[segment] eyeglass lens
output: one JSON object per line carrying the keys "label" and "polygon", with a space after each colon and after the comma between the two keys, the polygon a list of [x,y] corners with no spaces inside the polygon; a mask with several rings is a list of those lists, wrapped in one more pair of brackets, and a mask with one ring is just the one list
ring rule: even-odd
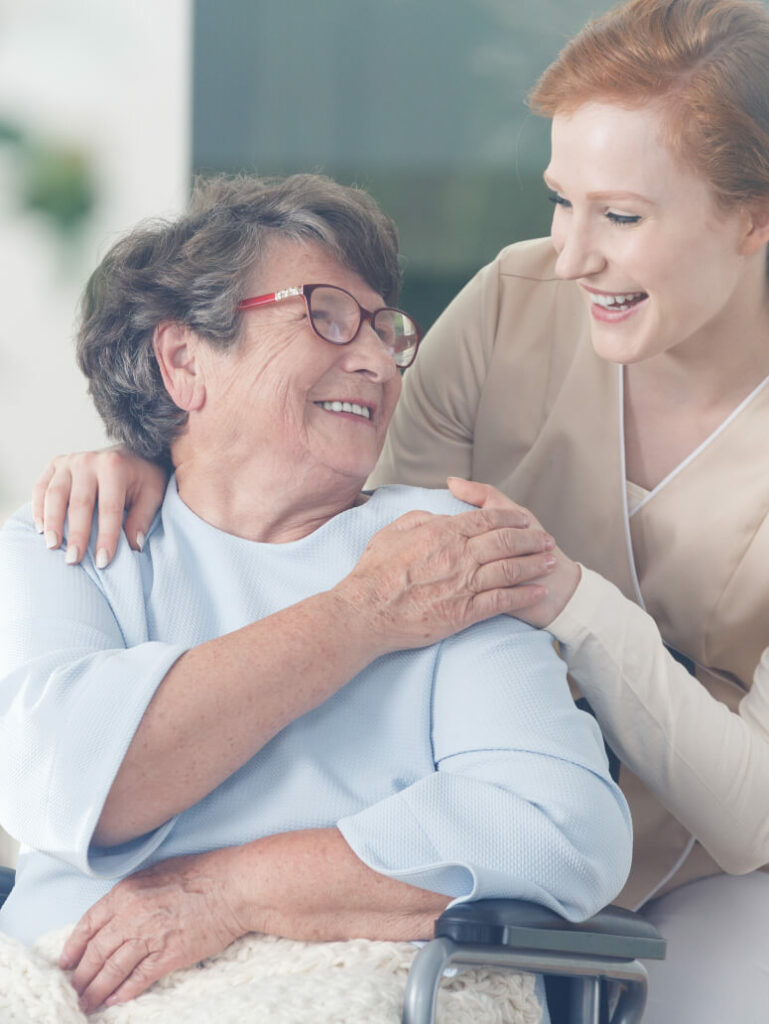
{"label": "eyeglass lens", "polygon": [[[346,292],[332,286],[313,289],[309,297],[309,310],[314,329],[323,339],[336,344],[344,344],[353,340],[357,333],[362,319],[361,309],[356,300]],[[418,339],[416,324],[405,314],[396,309],[382,308],[375,313],[371,326],[391,354],[397,365],[409,365],[412,360]]]}

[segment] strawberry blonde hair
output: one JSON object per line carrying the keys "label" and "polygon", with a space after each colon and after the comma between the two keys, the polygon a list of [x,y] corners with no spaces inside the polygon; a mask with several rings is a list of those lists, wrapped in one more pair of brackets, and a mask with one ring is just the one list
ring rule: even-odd
{"label": "strawberry blonde hair", "polygon": [[650,102],[659,102],[665,114],[665,140],[682,162],[710,183],[718,202],[725,208],[769,199],[769,13],[760,3],[749,0],[632,0],[589,22],[546,70],[529,96],[529,105],[534,112],[550,118],[557,113],[569,114],[589,101],[609,102],[636,108]]}

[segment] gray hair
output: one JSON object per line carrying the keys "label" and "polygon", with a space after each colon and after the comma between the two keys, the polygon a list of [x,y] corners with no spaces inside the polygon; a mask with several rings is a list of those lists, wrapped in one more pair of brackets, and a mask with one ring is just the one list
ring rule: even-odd
{"label": "gray hair", "polygon": [[153,347],[154,330],[162,321],[184,324],[220,351],[231,348],[239,338],[243,315],[236,310],[272,239],[318,243],[343,265],[354,271],[389,304],[397,302],[400,283],[397,230],[392,222],[364,190],[341,185],[322,175],[301,174],[282,179],[260,179],[243,175],[197,181],[187,213],[176,220],[145,222],[117,243],[93,273],[83,295],[77,342],[78,363],[89,382],[90,393],[111,437],[147,459],[169,463],[171,442],[183,431],[188,415],[173,403],[163,384]]}

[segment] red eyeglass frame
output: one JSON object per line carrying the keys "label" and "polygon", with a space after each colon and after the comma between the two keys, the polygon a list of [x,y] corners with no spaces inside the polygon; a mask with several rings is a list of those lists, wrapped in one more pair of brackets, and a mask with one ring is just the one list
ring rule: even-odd
{"label": "red eyeglass frame", "polygon": [[[362,306],[352,294],[339,286],[322,283],[298,285],[263,295],[244,299],[237,304],[237,311],[245,311],[279,302],[291,297],[303,297],[312,331],[322,340],[330,344],[343,345],[351,343],[357,336],[361,326],[366,319],[373,327],[373,319],[376,314],[386,310],[394,311],[406,317],[416,327],[416,343],[409,361],[405,363],[398,362],[396,355],[392,356],[400,369],[405,369],[413,363],[423,336],[422,328],[411,315],[396,307],[383,306],[371,311]],[[310,307],[310,297],[313,291],[319,288],[331,288],[348,295],[356,304],[360,312],[360,320],[356,331],[352,338],[344,342],[334,341],[323,336],[316,328]]]}

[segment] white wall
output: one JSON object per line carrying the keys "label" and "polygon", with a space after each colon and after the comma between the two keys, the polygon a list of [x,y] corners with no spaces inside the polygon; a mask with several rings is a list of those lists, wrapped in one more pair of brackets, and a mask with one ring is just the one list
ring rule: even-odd
{"label": "white wall", "polygon": [[[15,202],[17,165],[8,147],[0,147],[0,520],[29,498],[31,486],[50,457],[58,452],[98,446],[105,438],[74,361],[72,337],[76,306],[84,281],[112,240],[144,216],[173,214],[185,206],[190,172],[191,1],[185,0],[0,0],[0,120],[20,122],[25,130],[85,149],[96,167],[100,203],[77,248],[64,247],[41,218],[20,212]],[[0,831],[0,864],[13,862],[16,848]]]}
{"label": "white wall", "polygon": [[64,247],[40,217],[20,212],[14,203],[14,159],[8,147],[0,147],[0,520],[29,498],[30,487],[50,457],[59,452],[100,445],[105,438],[74,361],[72,337],[78,297],[86,278],[111,241],[144,216],[175,213],[185,204],[190,172],[191,1],[179,0],[0,0],[0,119],[18,121],[29,131],[75,145],[89,153],[97,174],[100,202],[77,248]]}

